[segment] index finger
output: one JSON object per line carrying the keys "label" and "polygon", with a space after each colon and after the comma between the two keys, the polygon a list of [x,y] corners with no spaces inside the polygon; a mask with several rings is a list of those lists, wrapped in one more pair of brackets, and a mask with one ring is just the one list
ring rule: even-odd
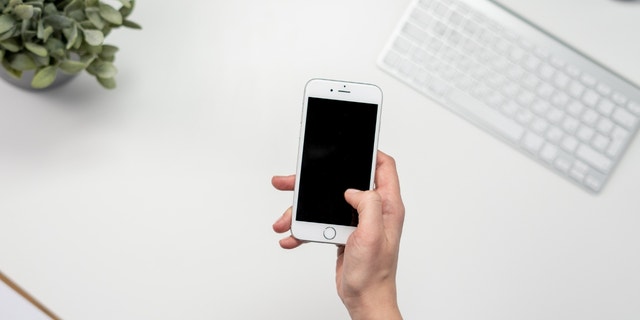
{"label": "index finger", "polygon": [[294,175],[291,175],[287,176],[273,176],[271,181],[273,186],[277,189],[283,191],[290,191],[294,190],[295,184],[295,180],[296,176]]}
{"label": "index finger", "polygon": [[381,151],[378,151],[376,165],[375,180],[376,190],[381,192],[388,193],[398,199],[400,199],[400,187],[395,160],[390,156]]}

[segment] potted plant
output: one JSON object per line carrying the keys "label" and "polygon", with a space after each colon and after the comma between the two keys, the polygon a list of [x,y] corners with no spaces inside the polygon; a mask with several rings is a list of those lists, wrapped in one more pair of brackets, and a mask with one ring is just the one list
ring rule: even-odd
{"label": "potted plant", "polygon": [[31,88],[41,89],[49,87],[58,79],[66,74],[73,75],[85,70],[96,78],[103,87],[111,89],[117,86],[114,77],[118,71],[113,63],[118,48],[104,43],[105,38],[111,30],[122,26],[139,29],[139,25],[127,19],[134,7],[134,0],[118,0],[118,6],[113,6],[99,0],[0,0],[0,60],[5,71],[0,71],[16,79],[32,76],[29,80]]}

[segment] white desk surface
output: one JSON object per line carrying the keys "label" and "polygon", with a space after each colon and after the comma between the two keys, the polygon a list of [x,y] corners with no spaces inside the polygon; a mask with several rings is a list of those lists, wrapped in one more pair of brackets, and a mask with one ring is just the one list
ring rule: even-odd
{"label": "white desk surface", "polygon": [[[309,78],[320,77],[377,83],[386,92],[380,148],[397,158],[407,211],[398,277],[399,301],[406,319],[631,319],[640,318],[640,142],[636,138],[602,194],[593,197],[377,69],[374,61],[410,0],[381,1],[203,0],[183,2],[142,0],[132,18],[143,25],[144,31],[116,30],[108,40],[122,48],[117,58],[119,89],[106,92],[85,74],[59,90],[34,94],[0,82],[0,269],[64,319],[343,319],[349,317],[336,294],[333,283],[335,247],[310,244],[293,251],[280,250],[270,224],[291,204],[291,194],[275,192],[270,185],[270,175],[294,173],[303,85]],[[635,82],[640,84],[640,4],[605,0],[502,0],[507,5]]]}

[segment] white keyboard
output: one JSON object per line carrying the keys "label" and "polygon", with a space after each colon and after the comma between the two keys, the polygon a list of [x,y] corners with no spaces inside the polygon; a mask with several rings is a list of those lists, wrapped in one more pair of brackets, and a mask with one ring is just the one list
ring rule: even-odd
{"label": "white keyboard", "polygon": [[412,87],[472,122],[561,175],[592,192],[599,193],[638,129],[640,116],[640,89],[503,7],[490,0],[417,0],[411,4],[379,59],[380,67]]}

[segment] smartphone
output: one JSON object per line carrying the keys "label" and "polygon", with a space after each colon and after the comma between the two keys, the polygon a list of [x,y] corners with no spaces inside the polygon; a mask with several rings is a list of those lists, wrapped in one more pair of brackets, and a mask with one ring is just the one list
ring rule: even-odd
{"label": "smartphone", "polygon": [[304,95],[294,197],[291,232],[295,238],[306,241],[345,244],[349,236],[358,224],[358,212],[344,200],[344,192],[348,189],[371,190],[374,186],[374,179],[379,131],[381,118],[382,92],[379,87],[369,84],[320,79],[313,79],[306,84]]}

